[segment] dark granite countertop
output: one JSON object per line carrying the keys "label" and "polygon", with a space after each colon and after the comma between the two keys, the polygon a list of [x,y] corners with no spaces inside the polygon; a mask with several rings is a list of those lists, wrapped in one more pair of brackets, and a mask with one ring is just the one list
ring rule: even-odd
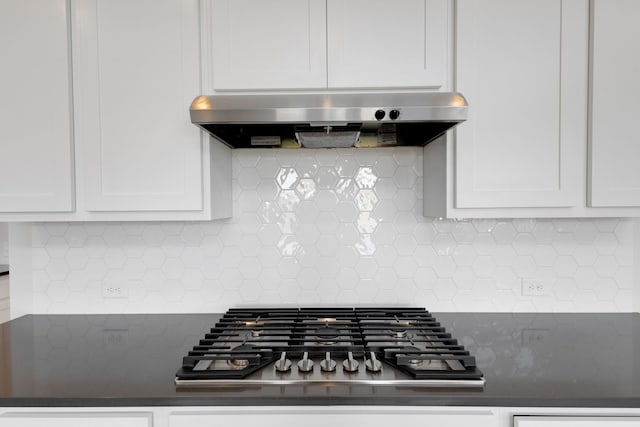
{"label": "dark granite countertop", "polygon": [[487,384],[483,390],[427,389],[392,387],[346,386],[245,387],[232,389],[177,391],[172,380],[182,357],[215,322],[218,314],[72,315],[33,315],[20,318],[0,326],[0,406],[134,406],[213,405],[437,405],[575,407],[640,407],[640,314],[506,314],[484,313],[435,313],[436,318],[475,354],[479,366],[486,376]]}

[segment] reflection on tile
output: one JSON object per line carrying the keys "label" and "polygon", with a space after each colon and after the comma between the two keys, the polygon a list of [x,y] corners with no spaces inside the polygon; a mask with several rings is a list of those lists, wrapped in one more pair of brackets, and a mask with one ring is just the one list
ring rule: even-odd
{"label": "reflection on tile", "polygon": [[[33,224],[34,311],[57,313],[107,312],[224,311],[230,306],[246,304],[387,304],[402,303],[422,305],[433,311],[632,311],[634,243],[633,220],[607,219],[438,220],[421,217],[422,149],[402,148],[357,150],[233,150],[234,218],[210,222]],[[538,278],[548,287],[547,297],[522,297],[521,278]],[[103,300],[102,283],[128,281],[129,298]]]}

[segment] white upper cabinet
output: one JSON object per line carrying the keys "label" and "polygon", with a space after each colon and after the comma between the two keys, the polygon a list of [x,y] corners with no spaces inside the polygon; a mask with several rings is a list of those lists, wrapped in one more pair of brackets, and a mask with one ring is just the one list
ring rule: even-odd
{"label": "white upper cabinet", "polygon": [[73,210],[73,191],[72,156],[70,58],[68,43],[68,9],[66,0],[3,0],[0,4],[0,51],[2,55],[0,70],[0,212],[68,212]]}
{"label": "white upper cabinet", "polygon": [[210,59],[210,90],[302,89],[347,88],[379,88],[408,87],[438,89],[446,86],[450,44],[451,0],[406,0],[399,2],[379,0],[212,0],[209,15]]}
{"label": "white upper cabinet", "polygon": [[188,107],[195,96],[200,93],[199,0],[72,0],[74,67],[74,109],[79,209],[92,212],[111,211],[194,211],[203,209],[203,174],[201,137],[198,129],[190,123]]}
{"label": "white upper cabinet", "polygon": [[578,170],[581,166],[577,154],[586,139],[588,21],[588,0],[482,0],[457,0],[456,74],[457,89],[464,94],[470,104],[468,121],[456,129],[456,189],[455,208],[569,207],[578,204]]}
{"label": "white upper cabinet", "polygon": [[326,88],[326,5],[324,0],[213,0],[211,6],[211,55],[213,86],[216,90],[249,89],[307,88]]}
{"label": "white upper cabinet", "polygon": [[640,16],[640,2],[636,0],[592,0],[591,87],[591,110],[589,155],[590,167],[590,206],[596,207],[613,206],[631,206],[640,207],[640,138],[637,127],[638,118],[640,111],[640,28],[637,21]]}
{"label": "white upper cabinet", "polygon": [[445,86],[448,56],[449,14],[449,2],[445,0],[405,0],[401,2],[384,0],[327,0],[328,86],[334,88],[387,87],[427,87],[437,89]]}

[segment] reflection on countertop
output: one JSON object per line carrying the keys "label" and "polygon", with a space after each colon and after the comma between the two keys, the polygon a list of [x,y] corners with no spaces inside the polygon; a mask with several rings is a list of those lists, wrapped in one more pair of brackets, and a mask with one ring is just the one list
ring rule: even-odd
{"label": "reflection on countertop", "polygon": [[52,406],[239,405],[372,405],[575,406],[624,407],[640,407],[640,314],[539,314],[485,313],[435,313],[436,318],[476,356],[479,368],[485,373],[487,383],[484,390],[422,389],[403,387],[339,386],[277,386],[230,388],[210,390],[176,390],[173,381],[183,355],[213,326],[219,314],[78,315],[26,316],[0,326],[0,406]]}

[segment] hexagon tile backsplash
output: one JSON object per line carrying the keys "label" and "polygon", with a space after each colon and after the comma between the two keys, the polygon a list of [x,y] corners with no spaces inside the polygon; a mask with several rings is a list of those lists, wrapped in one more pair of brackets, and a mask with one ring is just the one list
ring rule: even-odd
{"label": "hexagon tile backsplash", "polygon": [[[417,148],[394,149],[338,150],[258,150],[233,152],[234,218],[220,222],[40,224],[33,225],[34,313],[167,312],[220,312],[237,305],[308,305],[405,304],[424,306],[433,311],[632,311],[634,224],[631,220],[604,219],[584,220],[483,220],[461,221],[428,219],[422,216],[422,150]],[[543,286],[540,296],[523,296],[523,278]]]}

